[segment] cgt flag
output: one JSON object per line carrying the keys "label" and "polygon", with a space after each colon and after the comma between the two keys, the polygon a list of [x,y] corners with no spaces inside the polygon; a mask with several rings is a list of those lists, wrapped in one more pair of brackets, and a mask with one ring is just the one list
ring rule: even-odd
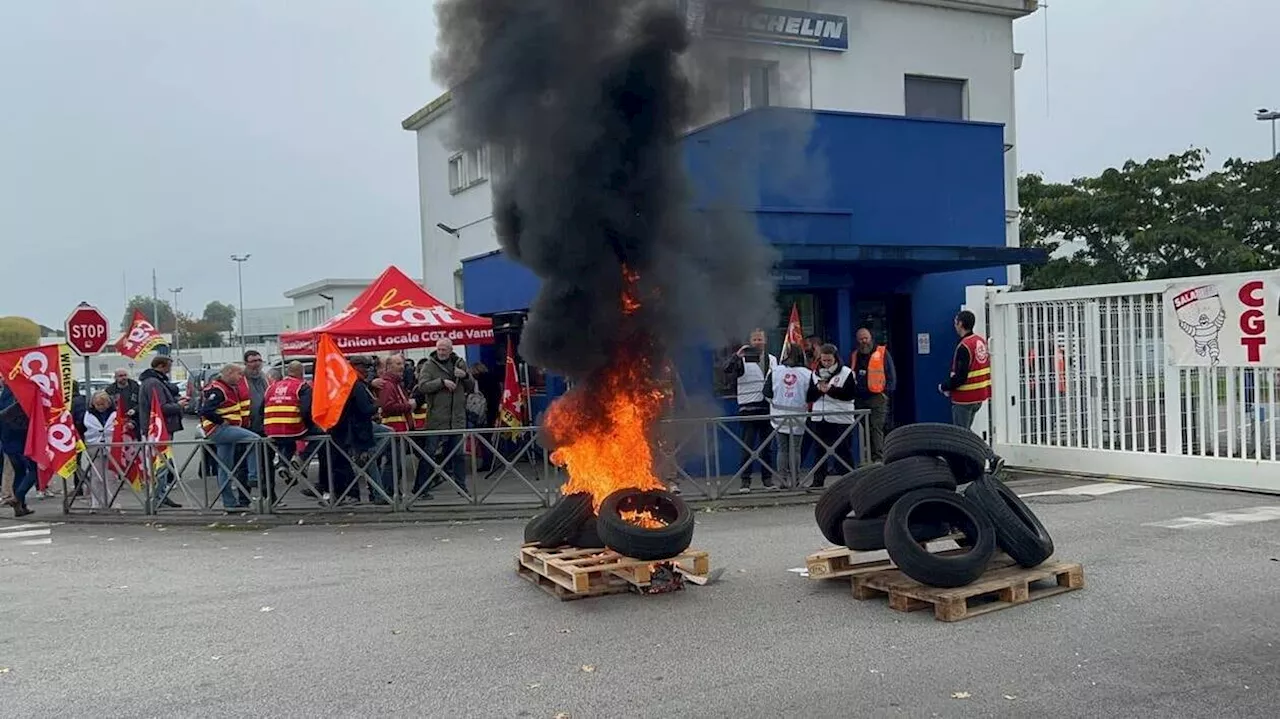
{"label": "cgt flag", "polygon": [[497,421],[497,426],[506,427],[514,430],[524,425],[524,402],[523,395],[519,382],[512,341],[509,337],[506,357],[503,390]]}
{"label": "cgt flag", "polygon": [[153,448],[152,467],[155,472],[161,471],[172,458],[172,451],[170,446],[171,436],[165,424],[163,410],[159,398],[159,392],[152,392],[149,414],[149,425],[147,429],[147,440]]}
{"label": "cgt flag", "polygon": [[144,473],[141,457],[141,451],[138,445],[124,445],[137,439],[137,429],[128,429],[127,410],[124,396],[122,393],[117,399],[116,420],[112,434],[109,466],[123,478],[136,491],[141,490]]}
{"label": "cgt flag", "polygon": [[321,333],[318,341],[313,388],[312,418],[317,425],[327,431],[338,423],[347,400],[357,380],[357,372],[343,355],[330,335]]}
{"label": "cgt flag", "polygon": [[[786,333],[783,340],[780,358],[785,362],[791,352],[798,348],[803,354],[804,350],[804,337],[799,315],[797,305],[793,303],[788,324]],[[807,364],[807,357],[805,361]]]}
{"label": "cgt flag", "polygon": [[166,341],[140,310],[135,308],[129,330],[114,344],[121,354],[131,359],[135,359],[139,356],[148,352]]}
{"label": "cgt flag", "polygon": [[28,427],[24,453],[36,463],[38,469],[37,488],[44,491],[54,476],[69,478],[76,473],[78,455],[85,447],[75,428],[69,399],[71,352],[67,345],[46,345],[0,353],[0,371],[28,418]]}

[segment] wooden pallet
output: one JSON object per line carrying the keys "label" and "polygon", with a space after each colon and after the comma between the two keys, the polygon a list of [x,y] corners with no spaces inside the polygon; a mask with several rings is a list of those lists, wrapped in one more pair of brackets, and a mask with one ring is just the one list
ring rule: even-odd
{"label": "wooden pallet", "polygon": [[[936,620],[953,622],[1085,587],[1081,564],[1050,561],[1031,569],[1023,569],[1004,556],[993,561],[984,575],[970,585],[956,588],[937,588],[924,585],[906,576],[899,570],[888,570],[855,576],[852,580],[853,597],[862,600],[887,595],[891,609],[909,612],[933,606]],[[1032,583],[1054,579],[1055,585],[1032,587]]]}
{"label": "wooden pallet", "polygon": [[549,550],[526,544],[521,548],[517,563],[517,573],[563,600],[606,595],[629,591],[644,593],[658,593],[681,589],[686,576],[697,583],[709,575],[709,553],[699,550],[690,550],[667,560],[651,561],[629,558],[608,549],[563,547]]}
{"label": "wooden pallet", "polygon": [[[884,550],[859,551],[841,547],[832,547],[809,555],[806,559],[807,578],[823,580],[857,576],[897,568]],[[963,535],[953,535],[934,540],[926,544],[926,548],[935,553],[945,555],[964,552],[954,541],[954,537]]]}

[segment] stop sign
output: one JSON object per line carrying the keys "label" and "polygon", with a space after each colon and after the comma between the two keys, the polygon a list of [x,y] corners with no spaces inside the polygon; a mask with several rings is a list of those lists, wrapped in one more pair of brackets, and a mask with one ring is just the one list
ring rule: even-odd
{"label": "stop sign", "polygon": [[82,356],[100,353],[108,345],[109,323],[105,315],[95,307],[83,301],[68,317],[65,324],[67,343],[75,351]]}

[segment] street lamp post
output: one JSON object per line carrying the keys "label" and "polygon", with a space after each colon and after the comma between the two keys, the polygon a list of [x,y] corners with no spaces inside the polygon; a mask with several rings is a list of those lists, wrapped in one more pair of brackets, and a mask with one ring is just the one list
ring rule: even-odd
{"label": "street lamp post", "polygon": [[1277,138],[1276,121],[1280,119],[1280,111],[1266,108],[1262,108],[1256,111],[1256,119],[1259,121],[1270,122],[1271,126],[1271,158],[1280,157],[1280,153],[1277,152]]}
{"label": "street lamp post", "polygon": [[247,349],[244,332],[243,299],[243,289],[242,270],[243,264],[252,256],[248,253],[241,255],[231,255],[230,259],[237,263],[237,273],[239,296],[239,303],[237,321],[241,343],[242,355]]}
{"label": "street lamp post", "polygon": [[172,347],[172,354],[177,357],[179,348],[178,331],[178,295],[182,292],[184,288],[180,286],[178,287],[169,289],[173,296],[172,310],[174,315],[174,327]]}

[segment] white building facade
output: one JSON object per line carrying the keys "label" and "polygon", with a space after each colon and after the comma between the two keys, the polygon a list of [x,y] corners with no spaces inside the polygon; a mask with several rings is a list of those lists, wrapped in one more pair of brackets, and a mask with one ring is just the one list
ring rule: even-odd
{"label": "white building facade", "polygon": [[[1005,128],[1006,245],[1019,246],[1014,73],[1022,58],[1013,45],[1013,21],[1037,11],[1039,0],[770,0],[745,14],[709,1],[703,31],[732,41],[728,103],[706,122],[762,105],[1000,123]],[[460,261],[498,249],[492,218],[492,164],[488,148],[459,149],[448,146],[451,103],[447,92],[405,120],[401,126],[417,134],[424,283],[429,293],[462,306]],[[1020,283],[1017,266],[1009,268],[1009,283]]]}

